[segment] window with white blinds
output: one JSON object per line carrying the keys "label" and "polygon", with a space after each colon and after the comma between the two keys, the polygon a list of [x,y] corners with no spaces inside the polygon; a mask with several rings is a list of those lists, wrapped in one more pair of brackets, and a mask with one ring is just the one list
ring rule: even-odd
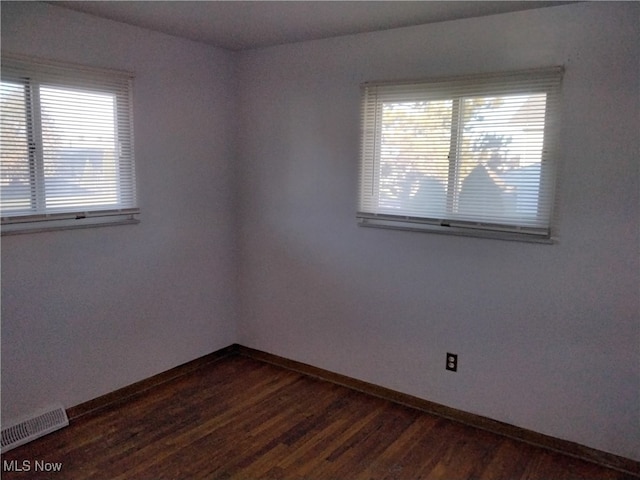
{"label": "window with white blinds", "polygon": [[132,96],[132,76],[128,73],[67,65],[3,54],[1,75],[0,184],[0,206],[3,233],[53,228],[68,228],[117,223],[136,223],[135,216],[138,212],[136,197],[133,143]]}
{"label": "window with white blinds", "polygon": [[358,215],[360,225],[541,241],[550,241],[551,235],[560,90],[562,67],[541,70],[437,79],[429,81],[393,83],[367,83],[362,86],[362,123],[359,206]]}

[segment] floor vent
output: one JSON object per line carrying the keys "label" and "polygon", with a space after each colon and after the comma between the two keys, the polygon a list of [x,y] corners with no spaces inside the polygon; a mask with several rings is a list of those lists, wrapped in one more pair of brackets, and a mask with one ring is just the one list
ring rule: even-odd
{"label": "floor vent", "polygon": [[1,452],[3,453],[11,449],[69,425],[69,421],[65,409],[61,406],[57,405],[47,409],[39,411],[25,420],[19,422],[7,427],[2,428],[1,435]]}

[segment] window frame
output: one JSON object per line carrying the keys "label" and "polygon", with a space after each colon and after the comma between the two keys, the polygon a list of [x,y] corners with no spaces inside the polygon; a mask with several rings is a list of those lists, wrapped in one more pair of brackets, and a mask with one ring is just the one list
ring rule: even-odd
{"label": "window frame", "polygon": [[[2,52],[2,83],[21,85],[24,89],[25,139],[27,143],[29,176],[25,190],[29,190],[28,206],[21,210],[1,212],[1,234],[7,235],[55,230],[131,224],[139,223],[137,216],[140,212],[137,201],[133,128],[133,73],[89,67]],[[47,206],[45,167],[45,139],[43,133],[42,103],[40,98],[41,88],[53,90],[105,95],[113,97],[113,172],[90,177],[94,180],[111,182],[116,200],[92,205],[91,196],[68,206]],[[73,162],[60,164],[69,165],[76,171]],[[78,171],[85,166],[77,166]]]}
{"label": "window frame", "polygon": [[[361,84],[361,131],[358,209],[356,215],[359,226],[470,236],[541,243],[554,243],[555,221],[554,210],[557,168],[558,137],[560,122],[560,91],[564,70],[563,66],[546,68],[485,74],[400,81],[368,82]],[[545,103],[542,148],[540,164],[540,189],[536,196],[538,207],[544,200],[547,210],[541,217],[546,223],[544,227],[529,228],[521,225],[452,218],[452,197],[459,195],[455,188],[462,159],[457,146],[464,129],[461,105],[468,98],[489,98],[493,95],[531,95],[545,93]],[[445,100],[451,101],[451,117],[446,198],[446,216],[434,218],[404,214],[401,210],[397,215],[379,211],[385,209],[371,203],[380,201],[380,176],[382,153],[382,120],[384,100],[379,99],[392,97],[394,101],[388,103],[430,102]]]}

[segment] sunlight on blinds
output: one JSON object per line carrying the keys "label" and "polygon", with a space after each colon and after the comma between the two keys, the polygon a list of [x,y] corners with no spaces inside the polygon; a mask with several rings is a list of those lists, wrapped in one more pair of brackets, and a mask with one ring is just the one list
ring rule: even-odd
{"label": "sunlight on blinds", "polygon": [[556,132],[560,69],[447,79],[430,82],[387,84],[365,84],[363,88],[359,218],[370,224],[377,216],[402,228],[402,222],[427,223],[442,226],[456,225],[478,229],[522,232],[543,236],[549,235],[553,202]]}

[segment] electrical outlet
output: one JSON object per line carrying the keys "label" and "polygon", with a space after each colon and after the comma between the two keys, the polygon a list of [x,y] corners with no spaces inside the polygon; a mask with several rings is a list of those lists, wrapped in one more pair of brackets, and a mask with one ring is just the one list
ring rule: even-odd
{"label": "electrical outlet", "polygon": [[458,356],[457,354],[447,353],[446,356],[446,369],[450,371],[456,372],[457,371],[458,361]]}

